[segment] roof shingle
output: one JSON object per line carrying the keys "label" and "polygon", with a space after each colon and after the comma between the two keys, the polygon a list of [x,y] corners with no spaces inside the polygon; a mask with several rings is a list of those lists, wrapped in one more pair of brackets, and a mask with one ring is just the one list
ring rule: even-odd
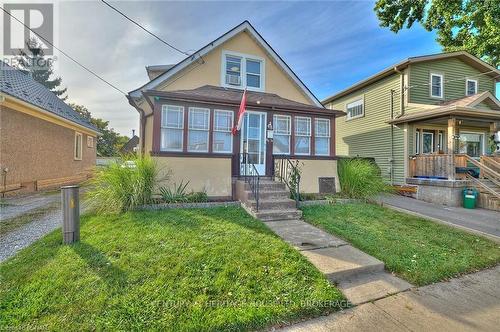
{"label": "roof shingle", "polygon": [[10,66],[4,62],[0,61],[0,90],[1,92],[41,108],[56,115],[92,130],[98,132],[97,128],[70,107],[44,86],[33,79],[27,74],[17,69]]}

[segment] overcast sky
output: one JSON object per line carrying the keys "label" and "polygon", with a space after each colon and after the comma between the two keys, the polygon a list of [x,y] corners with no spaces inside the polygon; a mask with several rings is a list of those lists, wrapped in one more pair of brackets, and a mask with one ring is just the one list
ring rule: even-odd
{"label": "overcast sky", "polygon": [[[318,98],[324,98],[364,78],[409,56],[439,52],[441,47],[435,42],[435,34],[427,32],[417,25],[412,29],[395,34],[384,28],[380,28],[373,10],[374,1],[284,2],[187,2],[143,1],[137,2],[119,1],[111,3],[181,50],[196,50],[245,20],[249,20],[262,35],[293,69]],[[136,27],[100,2],[72,2],[59,2],[59,46],[70,54],[124,91],[130,91],[147,82],[146,65],[175,63],[183,59],[182,55],[174,51]],[[68,91],[70,101],[85,105],[96,116],[110,121],[111,126],[121,133],[130,136],[131,130],[138,128],[138,115],[123,96],[63,57],[60,57],[59,72]]]}

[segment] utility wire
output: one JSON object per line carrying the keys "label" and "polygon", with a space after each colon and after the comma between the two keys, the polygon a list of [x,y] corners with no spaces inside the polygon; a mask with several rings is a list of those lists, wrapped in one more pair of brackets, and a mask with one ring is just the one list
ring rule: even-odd
{"label": "utility wire", "polygon": [[104,0],[101,0],[103,3],[116,12],[134,24],[138,27],[158,40],[176,51],[182,54],[189,56],[192,55],[187,52],[181,50],[152,32],[147,29],[139,23],[134,20],[121,11]]}
{"label": "utility wire", "polygon": [[62,54],[78,65],[85,70],[103,82],[117,91],[126,96],[128,94],[111,83],[100,76],[96,73],[79,62],[71,56],[56,46],[48,40],[33,30],[21,21],[7,11],[2,7],[0,6],[3,12],[11,17],[21,24],[27,29],[51,46],[57,50]]}

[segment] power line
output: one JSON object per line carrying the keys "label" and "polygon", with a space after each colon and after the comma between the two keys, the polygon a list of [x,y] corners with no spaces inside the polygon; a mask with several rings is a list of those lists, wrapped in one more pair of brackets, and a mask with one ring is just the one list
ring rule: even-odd
{"label": "power line", "polygon": [[51,46],[57,50],[62,54],[91,74],[106,84],[119,92],[124,95],[127,95],[127,93],[123,91],[111,83],[100,76],[96,73],[79,62],[71,56],[56,46],[48,40],[33,30],[21,21],[7,11],[2,7],[0,5],[0,7],[4,13],[5,13],[14,19],[21,24],[27,29],[44,41]]}
{"label": "power line", "polygon": [[176,47],[171,44],[152,32],[147,29],[139,23],[134,20],[121,11],[104,0],[100,0],[110,8],[118,13],[129,21],[131,22],[147,33],[149,34],[158,40],[176,51],[182,54],[189,56],[192,55],[187,52],[183,51]]}

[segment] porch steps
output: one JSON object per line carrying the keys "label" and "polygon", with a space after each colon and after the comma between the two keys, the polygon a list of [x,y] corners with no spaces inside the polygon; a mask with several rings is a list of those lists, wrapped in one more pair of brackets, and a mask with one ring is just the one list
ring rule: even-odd
{"label": "porch steps", "polygon": [[[479,191],[478,204],[479,207],[487,209],[496,211],[500,211],[500,199],[484,188],[480,185],[476,185],[476,189]],[[492,190],[500,194],[500,187],[490,180],[485,178],[478,179],[478,180]]]}
{"label": "porch steps", "polygon": [[303,212],[297,209],[295,201],[289,198],[290,194],[288,189],[283,183],[274,181],[268,178],[261,178],[259,182],[259,206],[257,211],[257,203],[252,193],[250,185],[243,180],[237,180],[236,184],[237,188],[238,197],[249,213],[259,220],[267,222],[271,221],[300,219]]}

